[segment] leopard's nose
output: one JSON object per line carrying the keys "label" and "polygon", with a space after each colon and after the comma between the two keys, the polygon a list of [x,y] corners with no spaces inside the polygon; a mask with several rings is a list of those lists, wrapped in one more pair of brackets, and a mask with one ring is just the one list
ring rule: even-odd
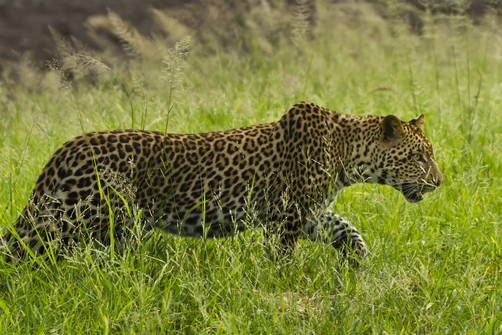
{"label": "leopard's nose", "polygon": [[442,184],[443,180],[443,177],[441,173],[439,173],[433,181],[436,187],[438,187]]}

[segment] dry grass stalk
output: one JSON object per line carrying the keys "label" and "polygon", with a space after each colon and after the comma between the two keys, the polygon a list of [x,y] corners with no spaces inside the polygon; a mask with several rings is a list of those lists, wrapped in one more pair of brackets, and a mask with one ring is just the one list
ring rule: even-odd
{"label": "dry grass stalk", "polygon": [[296,9],[293,15],[292,25],[293,27],[292,34],[293,32],[293,40],[298,47],[305,38],[308,32],[310,12],[309,4],[309,0],[297,0],[297,4]]}

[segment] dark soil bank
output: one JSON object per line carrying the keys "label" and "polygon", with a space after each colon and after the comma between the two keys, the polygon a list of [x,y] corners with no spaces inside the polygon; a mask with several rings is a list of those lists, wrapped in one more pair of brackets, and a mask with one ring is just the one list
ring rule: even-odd
{"label": "dark soil bank", "polygon": [[[64,37],[68,38],[72,35],[92,48],[99,48],[88,35],[89,24],[93,22],[93,18],[105,17],[109,9],[136,28],[141,34],[149,35],[152,27],[152,16],[150,12],[150,8],[165,9],[174,9],[196,3],[200,6],[209,3],[201,0],[40,0],[0,0],[0,71],[10,63],[18,60],[23,53],[30,51],[38,65],[43,65],[45,61],[54,57],[56,48],[48,26],[51,26]],[[468,4],[466,12],[474,17],[479,16],[486,8],[491,0],[474,0]],[[404,8],[412,8],[412,12],[404,13],[408,10],[400,14],[410,16],[415,11],[423,11],[423,2],[416,0],[407,0],[399,3],[409,6]],[[245,7],[252,6],[252,1],[221,0],[221,2],[234,8],[238,7],[242,10],[242,3],[246,3]],[[458,8],[448,7],[447,1],[437,0],[429,3],[436,3],[435,7],[447,12],[458,12]],[[385,17],[386,0],[367,0],[375,6],[375,9]],[[286,0],[293,7],[297,0]],[[310,5],[315,10],[315,0],[310,0]],[[189,24],[197,25],[196,21]],[[245,11],[250,9],[244,7]]]}
{"label": "dark soil bank", "polygon": [[55,44],[47,26],[51,26],[62,35],[66,37],[73,36],[92,47],[97,47],[87,35],[86,22],[92,17],[98,15],[106,16],[109,9],[121,16],[126,21],[130,23],[143,34],[148,34],[151,28],[152,21],[149,9],[153,7],[162,9],[176,7],[194,1],[171,0],[42,0],[0,0],[0,64],[18,59],[19,55],[27,51],[31,51],[35,59],[40,63],[54,56]]}

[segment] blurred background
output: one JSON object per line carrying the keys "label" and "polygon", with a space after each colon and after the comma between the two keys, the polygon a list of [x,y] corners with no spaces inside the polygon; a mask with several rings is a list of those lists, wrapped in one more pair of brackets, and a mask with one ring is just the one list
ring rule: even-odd
{"label": "blurred background", "polygon": [[[0,0],[0,66],[4,67],[8,64],[19,60],[22,54],[29,52],[37,64],[42,66],[46,60],[50,60],[57,55],[55,42],[48,27],[50,26],[62,36],[68,38],[72,36],[85,44],[92,49],[101,50],[104,46],[100,38],[116,38],[116,29],[107,17],[110,9],[126,22],[136,28],[140,34],[147,36],[155,35],[159,30],[152,15],[152,8],[158,9],[180,19],[185,26],[197,30],[207,28],[211,20],[222,18],[219,28],[226,28],[222,25],[230,15],[242,26],[246,16],[257,7],[261,7],[264,1],[211,0],[207,1],[193,0],[144,0],[140,1],[130,0]],[[383,18],[389,17],[391,7],[420,34],[423,23],[423,12],[429,9],[434,13],[441,12],[448,14],[467,14],[476,24],[488,10],[499,12],[502,6],[502,2],[491,0],[458,1],[440,0],[425,1],[421,0],[388,1],[384,0],[365,0]],[[315,22],[316,0],[308,1],[310,23]],[[287,16],[296,9],[297,0],[288,0],[288,13],[283,13]],[[329,1],[335,3],[362,3],[365,1],[338,1]],[[270,6],[274,7],[274,2],[269,0]]]}

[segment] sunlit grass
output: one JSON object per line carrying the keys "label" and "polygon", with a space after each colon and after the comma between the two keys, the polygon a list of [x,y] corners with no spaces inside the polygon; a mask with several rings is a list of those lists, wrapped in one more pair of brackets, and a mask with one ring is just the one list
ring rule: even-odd
{"label": "sunlit grass", "polygon": [[288,24],[273,29],[258,25],[253,11],[247,24],[234,39],[198,39],[191,46],[181,81],[175,89],[165,79],[170,45],[158,36],[159,54],[150,54],[150,45],[141,58],[124,60],[110,52],[94,56],[113,70],[96,73],[76,72],[71,86],[62,85],[58,72],[40,73],[25,63],[18,84],[0,80],[0,221],[4,227],[15,220],[29,198],[38,175],[55,150],[72,137],[88,131],[136,127],[174,133],[214,131],[278,120],[287,107],[304,99],[345,114],[393,114],[406,121],[425,113],[425,133],[433,144],[440,168],[446,178],[443,185],[419,204],[408,204],[399,192],[384,186],[357,185],[341,191],[332,209],[352,222],[362,233],[370,251],[363,266],[358,269],[339,267],[338,254],[330,246],[301,241],[291,258],[272,262],[261,246],[261,231],[251,230],[232,238],[205,241],[171,236],[158,232],[128,246],[117,246],[113,258],[109,248],[91,244],[55,265],[40,266],[18,265],[14,267],[0,262],[0,332],[8,334],[149,333],[267,333],[280,334],[383,333],[502,333],[501,229],[502,215],[502,123],[499,116],[502,105],[502,48],[499,29],[486,18],[482,26],[472,27],[464,17],[442,17],[427,21],[422,36],[409,32],[407,26],[391,15],[387,22],[364,5],[328,5],[319,0],[315,28],[302,39],[291,35]]}

